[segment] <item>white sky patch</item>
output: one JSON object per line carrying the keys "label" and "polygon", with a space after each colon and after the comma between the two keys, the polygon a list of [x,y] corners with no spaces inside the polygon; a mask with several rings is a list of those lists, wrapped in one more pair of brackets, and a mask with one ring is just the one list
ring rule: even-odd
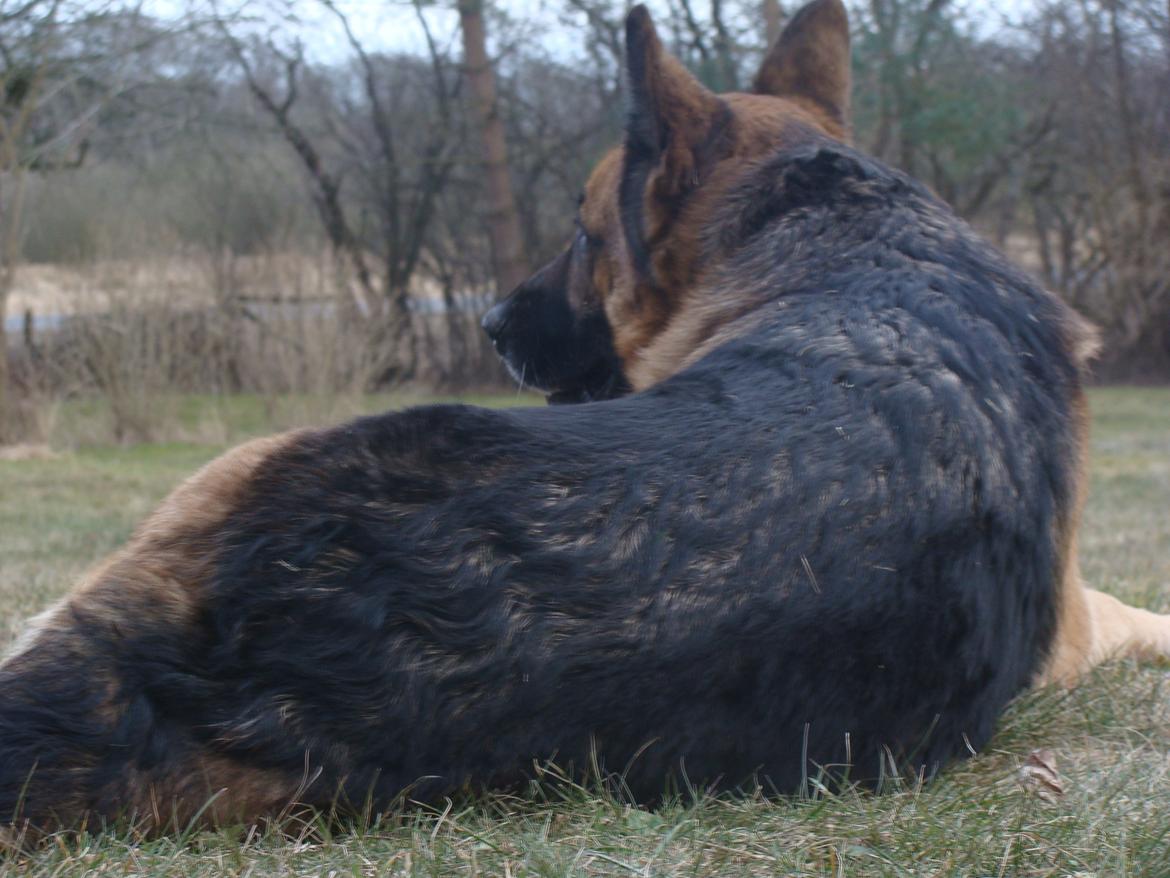
{"label": "white sky patch", "polygon": [[[251,20],[237,29],[273,34],[283,40],[300,39],[312,59],[338,63],[351,55],[346,37],[336,17],[317,0],[262,0],[248,4],[226,0],[214,4],[205,0],[145,0],[144,11],[163,19],[173,19],[188,11],[201,18],[218,9],[221,14],[241,10]],[[404,0],[336,0],[336,5],[348,18],[352,29],[367,51],[426,54],[426,41],[413,4]],[[500,0],[496,5],[516,27],[509,37],[538,42],[543,52],[566,61],[583,58],[581,28],[585,25],[584,16],[570,10],[558,0]],[[981,32],[990,34],[1003,29],[1035,3],[1031,0],[956,0],[955,9],[962,10]],[[458,18],[454,0],[427,3],[422,10],[437,42],[454,56],[459,56]],[[666,0],[648,0],[647,5],[660,23],[668,19]],[[566,27],[565,19],[574,22],[578,28]],[[791,1],[785,7],[798,8]]]}
{"label": "white sky patch", "polygon": [[[216,13],[241,20],[233,29],[239,32],[270,33],[282,40],[300,39],[311,58],[326,62],[342,61],[351,54],[345,34],[336,16],[318,0],[261,0],[249,3],[226,0],[214,3],[203,0],[144,0],[144,12],[162,20],[174,20],[186,13],[198,18],[206,18]],[[336,6],[348,19],[355,35],[368,51],[426,54],[426,42],[414,4],[402,0],[336,0]],[[521,38],[538,40],[546,51],[573,57],[579,54],[580,34],[562,24],[563,5],[545,0],[505,0],[495,5],[516,25]],[[454,0],[424,3],[422,11],[437,43],[458,55],[458,18]],[[489,40],[492,35],[489,16]]]}

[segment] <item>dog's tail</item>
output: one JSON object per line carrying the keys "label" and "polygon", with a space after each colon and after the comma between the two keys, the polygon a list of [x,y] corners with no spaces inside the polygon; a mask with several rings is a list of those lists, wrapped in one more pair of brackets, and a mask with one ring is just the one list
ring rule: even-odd
{"label": "dog's tail", "polygon": [[12,827],[18,832],[120,823],[140,829],[183,829],[195,814],[201,814],[210,794],[200,769],[206,766],[189,724],[174,721],[159,704],[158,690],[168,679],[178,638],[173,631],[160,630],[145,638],[128,612],[123,623],[92,617],[92,608],[65,604],[51,612],[51,618],[33,631],[0,667],[0,827]]}
{"label": "dog's tail", "polygon": [[212,747],[215,692],[191,656],[197,649],[179,627],[144,613],[115,578],[78,599],[77,593],[42,619],[0,666],[0,837],[84,826],[93,828],[114,824],[151,832],[236,822],[279,811],[298,796],[302,770],[276,771],[234,759]]}
{"label": "dog's tail", "polygon": [[0,666],[0,825],[63,825],[72,823],[93,806],[95,783],[103,767],[111,768],[119,762],[118,747],[128,730],[124,719],[111,703],[110,668],[75,631],[58,629],[36,633]]}

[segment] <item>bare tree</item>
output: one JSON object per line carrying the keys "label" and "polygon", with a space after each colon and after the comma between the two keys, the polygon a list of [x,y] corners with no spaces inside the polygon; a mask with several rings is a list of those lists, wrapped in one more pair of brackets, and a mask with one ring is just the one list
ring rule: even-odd
{"label": "bare tree", "polygon": [[[362,326],[372,330],[366,344],[385,353],[385,365],[376,369],[376,381],[398,381],[413,378],[419,363],[419,340],[411,316],[411,286],[422,260],[440,196],[455,164],[458,133],[453,103],[458,92],[458,75],[430,30],[419,3],[415,3],[416,20],[426,39],[427,59],[393,58],[368,51],[346,14],[333,0],[319,0],[320,6],[335,18],[350,48],[353,79],[330,84],[339,71],[315,73],[306,62],[302,45],[296,41],[282,48],[275,39],[245,43],[232,33],[230,24],[220,19],[219,27],[259,107],[269,116],[302,164],[325,235],[342,261],[347,263],[357,284],[354,302]],[[392,102],[402,97],[401,78],[407,75],[426,92],[426,100],[416,102],[409,113],[398,113]],[[347,176],[359,176],[363,183],[347,196],[343,187]],[[279,84],[259,69],[262,63],[279,69]],[[370,266],[371,256],[378,261],[377,273]]]}
{"label": "bare tree", "polygon": [[266,48],[279,62],[282,69],[283,81],[279,96],[275,86],[262,82],[242,45],[224,28],[224,32],[250,90],[260,106],[271,118],[302,164],[309,180],[313,200],[325,234],[337,253],[349,260],[362,293],[361,303],[367,307],[374,294],[374,285],[363,248],[350,226],[341,198],[341,175],[330,170],[309,135],[292,117],[292,111],[298,99],[304,62],[302,46],[298,43],[289,51],[283,51],[270,42]]}
{"label": "bare tree", "polygon": [[1063,292],[1106,331],[1106,370],[1114,374],[1131,374],[1139,363],[1164,369],[1170,361],[1170,189],[1170,116],[1165,97],[1170,81],[1170,64],[1164,51],[1170,20],[1161,0],[1082,0],[1074,4],[1047,4],[1030,26],[1038,42],[1034,64],[1041,101],[1052,109],[1058,130],[1045,149],[1028,155],[1028,202],[1045,280]]}
{"label": "bare tree", "polygon": [[8,305],[20,261],[27,175],[81,164],[88,147],[87,136],[101,111],[134,81],[130,55],[152,42],[158,33],[144,27],[135,7],[112,4],[73,3],[68,0],[0,0],[0,233],[0,441],[15,432],[14,414],[9,395],[10,384],[6,321]]}
{"label": "bare tree", "polygon": [[[585,21],[584,46],[592,62],[592,76],[596,78],[603,93],[611,100],[619,98],[622,88],[622,74],[624,62],[623,8],[607,0],[566,0],[566,12],[583,14]],[[575,26],[574,15],[564,16],[565,24]]]}
{"label": "bare tree", "polygon": [[779,0],[763,0],[761,12],[764,21],[766,42],[769,46],[773,44],[779,36],[783,26],[785,15],[783,8]]}
{"label": "bare tree", "polygon": [[458,4],[464,56],[464,70],[471,96],[484,159],[484,172],[487,195],[487,230],[490,237],[497,294],[505,295],[525,279],[528,273],[519,218],[514,199],[503,123],[500,117],[495,78],[487,50],[482,0],[459,0]]}

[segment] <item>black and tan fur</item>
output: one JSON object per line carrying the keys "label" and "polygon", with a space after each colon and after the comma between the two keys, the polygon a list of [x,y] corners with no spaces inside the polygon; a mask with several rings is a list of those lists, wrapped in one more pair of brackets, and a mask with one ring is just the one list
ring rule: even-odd
{"label": "black and tan fur", "polygon": [[173,494],[125,547],[34,625],[0,669],[0,818],[45,826],[121,816],[165,829],[201,813],[215,820],[253,820],[295,801],[315,805],[437,799],[459,789],[517,788],[540,760],[618,774],[633,796],[652,801],[673,783],[795,791],[818,773],[872,783],[890,771],[930,772],[985,745],[1006,702],[1030,683],[1069,682],[1111,655],[1170,655],[1170,622],[1083,587],[1076,568],[1076,531],[1084,490],[1085,409],[1081,384],[1089,333],[1068,307],[1009,265],[924,188],[843,144],[848,120],[848,26],[839,0],[817,0],[798,14],[763,64],[753,94],[711,95],[663,51],[645,9],[634,9],[627,26],[632,113],[625,144],[602,161],[587,185],[572,245],[484,319],[510,368],[567,405],[497,412],[450,405],[415,409],[248,444],[206,467]]}

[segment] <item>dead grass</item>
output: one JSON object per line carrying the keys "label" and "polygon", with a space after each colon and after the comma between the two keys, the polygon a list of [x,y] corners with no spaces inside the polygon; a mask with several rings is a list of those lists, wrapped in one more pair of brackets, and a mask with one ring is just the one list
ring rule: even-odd
{"label": "dead grass", "polygon": [[[259,253],[251,256],[219,257],[194,251],[148,259],[107,259],[77,264],[22,264],[18,269],[8,313],[19,316],[30,310],[36,318],[106,313],[130,300],[141,305],[193,309],[219,306],[225,293],[236,293],[277,299],[334,297],[338,269],[323,247],[319,252],[292,251]],[[412,296],[439,301],[443,295],[437,282],[422,277],[412,285]]]}
{"label": "dead grass", "polygon": [[42,460],[55,458],[56,454],[48,445],[32,443],[0,446],[0,461]]}
{"label": "dead grass", "polygon": [[[367,825],[339,829],[319,819],[261,832],[235,828],[142,842],[117,834],[61,836],[31,854],[0,854],[0,874],[133,875],[687,876],[814,875],[837,876],[1170,876],[1170,678],[1166,668],[1121,663],[1100,670],[1073,692],[1050,690],[1029,694],[1012,705],[988,751],[922,789],[905,789],[885,796],[845,795],[802,800],[722,799],[645,811],[564,783],[548,783],[525,796],[454,803],[440,810],[406,809]],[[123,541],[133,525],[175,482],[218,451],[223,442],[260,429],[265,414],[252,403],[228,409],[216,444],[155,444],[129,448],[87,447],[49,459],[0,460],[0,641],[8,641],[26,618],[68,588],[85,567]],[[1170,390],[1107,389],[1091,394],[1096,420],[1091,491],[1082,546],[1086,575],[1094,584],[1143,606],[1170,612]],[[1029,752],[1043,746],[1054,751],[1066,794],[1052,803],[1025,792],[1016,771]]]}
{"label": "dead grass", "polygon": [[[189,253],[153,259],[107,260],[74,265],[25,265],[19,269],[8,312],[10,325],[22,328],[11,336],[12,408],[0,430],[0,441],[65,445],[190,439],[178,426],[187,426],[176,406],[184,396],[243,394],[261,397],[272,422],[289,398],[317,402],[338,397],[343,405],[315,409],[316,421],[345,414],[352,398],[382,386],[467,389],[504,387],[504,373],[479,326],[473,287],[464,288],[448,303],[436,283],[420,281],[411,289],[410,312],[404,317],[351,292],[354,287],[325,252],[268,252],[248,257]],[[77,413],[96,412],[76,431]]]}

